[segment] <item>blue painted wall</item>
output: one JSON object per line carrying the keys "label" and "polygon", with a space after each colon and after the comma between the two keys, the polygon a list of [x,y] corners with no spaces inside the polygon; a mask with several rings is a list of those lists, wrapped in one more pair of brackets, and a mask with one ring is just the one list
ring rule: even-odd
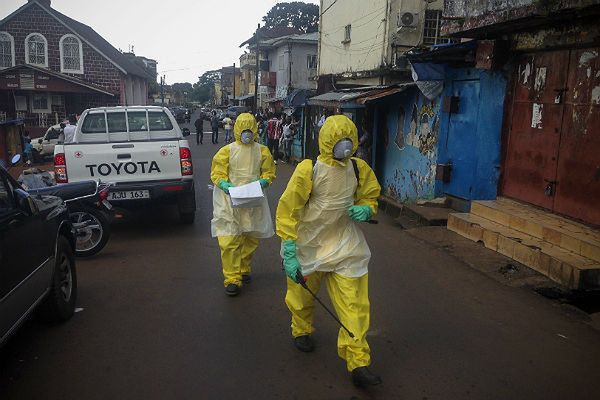
{"label": "blue painted wall", "polygon": [[[484,71],[472,68],[450,69],[446,71],[443,94],[431,102],[415,87],[384,102],[374,105],[376,132],[374,147],[375,169],[385,194],[401,202],[413,202],[420,199],[429,199],[447,194],[469,200],[496,199],[500,167],[501,137],[506,80],[502,72]],[[435,180],[436,166],[438,164],[453,163],[452,180],[448,184]],[[451,114],[441,111],[441,104],[446,96],[460,96],[459,112]]]}
{"label": "blue painted wall", "polygon": [[503,117],[503,108],[507,81],[501,72],[485,71],[469,68],[462,69],[448,69],[446,73],[445,88],[442,96],[458,96],[460,100],[459,112],[451,114],[441,112],[438,164],[452,163],[452,179],[447,184],[437,180],[436,193],[448,194],[468,200],[487,200],[496,198],[500,168],[501,140],[501,132]]}
{"label": "blue painted wall", "polygon": [[419,199],[428,199],[436,197],[435,168],[437,160],[440,123],[440,100],[428,101],[417,88],[411,88],[399,95],[393,97],[388,101],[374,105],[376,111],[375,116],[378,131],[375,146],[375,169],[383,189],[384,194],[401,202],[413,202]]}

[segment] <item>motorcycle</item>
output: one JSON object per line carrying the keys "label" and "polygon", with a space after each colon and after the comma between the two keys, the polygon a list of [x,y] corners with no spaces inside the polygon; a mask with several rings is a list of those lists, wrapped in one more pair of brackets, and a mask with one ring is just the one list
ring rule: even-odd
{"label": "motorcycle", "polygon": [[19,183],[32,195],[43,195],[60,197],[64,201],[68,208],[72,224],[76,232],[76,240],[75,255],[79,257],[90,257],[101,251],[106,245],[110,237],[111,230],[110,225],[113,215],[112,211],[113,207],[107,199],[111,188],[114,184],[92,181],[88,181],[56,185],[51,173],[34,168],[24,171],[18,178]]}

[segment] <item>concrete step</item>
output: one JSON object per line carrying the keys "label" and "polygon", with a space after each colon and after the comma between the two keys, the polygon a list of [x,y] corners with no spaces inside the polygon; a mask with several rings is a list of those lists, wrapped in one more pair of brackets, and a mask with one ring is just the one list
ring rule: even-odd
{"label": "concrete step", "polygon": [[445,226],[447,223],[448,217],[450,213],[454,212],[454,210],[443,207],[435,207],[411,204],[408,204],[404,206],[402,213],[418,221],[422,224],[428,226]]}
{"label": "concrete step", "polygon": [[450,214],[448,222],[448,229],[474,241],[481,242],[488,248],[513,259],[535,270],[556,282],[572,290],[600,290],[600,262],[580,255],[507,226],[473,214]]}
{"label": "concrete step", "polygon": [[491,201],[473,201],[471,207],[471,214],[484,218],[519,232],[523,233],[587,258],[600,262],[600,231],[585,225],[523,203],[504,198]]}

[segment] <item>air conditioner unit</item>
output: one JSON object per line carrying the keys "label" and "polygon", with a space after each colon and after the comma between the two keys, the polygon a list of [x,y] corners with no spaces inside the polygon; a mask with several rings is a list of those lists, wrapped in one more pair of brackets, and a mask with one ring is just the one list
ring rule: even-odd
{"label": "air conditioner unit", "polygon": [[400,12],[398,18],[398,27],[411,27],[413,28],[418,26],[419,22],[419,15],[418,13],[406,12]]}

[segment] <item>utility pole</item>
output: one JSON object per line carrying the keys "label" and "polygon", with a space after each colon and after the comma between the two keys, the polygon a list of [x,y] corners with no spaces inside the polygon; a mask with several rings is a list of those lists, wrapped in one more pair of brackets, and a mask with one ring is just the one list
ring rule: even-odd
{"label": "utility pole", "polygon": [[288,53],[287,51],[288,57],[288,86],[287,95],[290,95],[292,90],[292,43],[288,41]]}
{"label": "utility pole", "polygon": [[161,78],[161,99],[162,107],[166,106],[165,105],[165,97],[164,93],[165,77],[167,76],[163,75]]}
{"label": "utility pole", "polygon": [[259,76],[260,54],[259,33],[260,27],[259,23],[255,34],[256,52],[256,60],[255,83],[255,88],[253,108],[253,113],[256,114],[258,107],[258,100],[259,80]]}
{"label": "utility pole", "polygon": [[236,65],[237,64],[233,63],[233,103],[234,107],[236,104],[236,100],[235,102],[236,96],[236,81],[235,83],[236,77]]}

